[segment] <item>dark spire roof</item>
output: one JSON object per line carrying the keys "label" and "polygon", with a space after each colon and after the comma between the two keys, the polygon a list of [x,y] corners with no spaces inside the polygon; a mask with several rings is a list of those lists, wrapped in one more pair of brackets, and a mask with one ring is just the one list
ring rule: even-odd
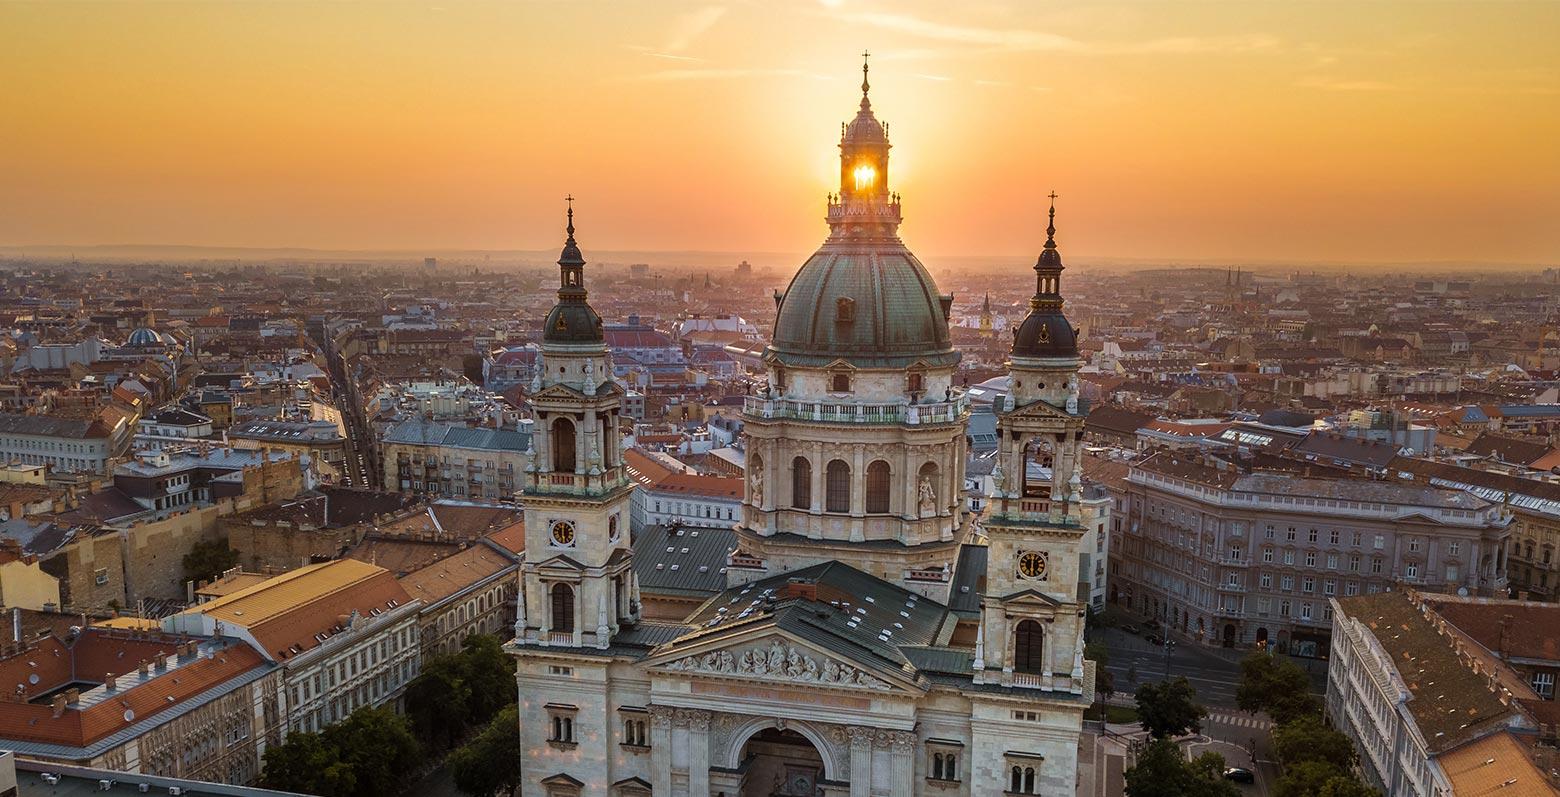
{"label": "dark spire roof", "polygon": [[868,60],[870,53],[867,51],[863,51],[863,82],[861,86],[863,94],[861,105],[862,110],[870,110],[870,105],[869,94],[870,86],[868,78],[869,67]]}
{"label": "dark spire roof", "polygon": [[565,198],[568,204],[566,233],[567,237],[558,262],[560,269],[560,287],[557,294],[559,300],[546,317],[543,338],[544,343],[596,344],[604,340],[602,320],[588,303],[584,279],[585,261],[575,238],[575,228],[573,222],[572,195]]}
{"label": "dark spire roof", "polygon": [[1047,231],[1047,239],[1034,267],[1037,281],[1036,292],[1030,302],[1030,312],[1016,331],[1012,352],[1014,356],[1037,357],[1077,357],[1076,332],[1061,311],[1064,303],[1060,290],[1060,275],[1064,268],[1055,239],[1055,200],[1057,196],[1053,190],[1049,197],[1051,201]]}

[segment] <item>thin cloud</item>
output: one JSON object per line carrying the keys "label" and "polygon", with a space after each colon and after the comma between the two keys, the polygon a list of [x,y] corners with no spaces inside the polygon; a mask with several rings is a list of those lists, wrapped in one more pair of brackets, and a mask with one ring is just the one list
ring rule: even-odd
{"label": "thin cloud", "polygon": [[928,74],[914,74],[911,76],[921,79],[939,82],[948,82],[953,80],[953,78],[949,76]]}
{"label": "thin cloud", "polygon": [[715,25],[727,11],[724,6],[705,6],[678,18],[662,50],[673,54],[686,49]]}
{"label": "thin cloud", "polygon": [[834,15],[848,23],[869,26],[938,41],[1011,51],[1042,51],[1087,54],[1155,54],[1250,53],[1277,49],[1282,44],[1278,38],[1267,34],[1254,34],[1212,37],[1171,37],[1135,42],[1086,42],[1057,34],[1021,28],[996,28],[942,23],[907,14],[880,12],[848,12]]}
{"label": "thin cloud", "polygon": [[1296,85],[1300,87],[1328,91],[1353,92],[1369,92],[1400,91],[1402,87],[1385,81],[1369,80],[1350,80],[1316,77],[1308,77],[1296,81]]}
{"label": "thin cloud", "polygon": [[796,69],[717,68],[708,69],[667,69],[630,77],[625,79],[637,82],[668,82],[710,80],[723,80],[765,77],[784,77],[805,76],[815,78],[828,79],[824,76],[809,73]]}

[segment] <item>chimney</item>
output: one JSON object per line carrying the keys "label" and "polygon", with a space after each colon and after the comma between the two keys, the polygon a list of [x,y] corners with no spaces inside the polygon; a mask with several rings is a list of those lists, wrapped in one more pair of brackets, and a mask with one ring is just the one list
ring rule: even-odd
{"label": "chimney", "polygon": [[148,660],[142,659],[138,665],[138,673],[143,679],[150,675],[150,666]]}
{"label": "chimney", "polygon": [[107,672],[105,675],[105,679],[104,684],[107,692],[112,692],[116,691],[117,684],[115,675],[111,672]]}
{"label": "chimney", "polygon": [[64,695],[66,703],[71,704],[76,704],[79,702],[80,692],[79,688],[72,687],[66,691]]}
{"label": "chimney", "polygon": [[13,642],[18,643],[22,642],[22,625],[21,608],[13,608]]}
{"label": "chimney", "polygon": [[52,715],[55,718],[59,718],[63,713],[67,704],[67,700],[66,695],[60,694],[56,694],[52,699],[51,703]]}

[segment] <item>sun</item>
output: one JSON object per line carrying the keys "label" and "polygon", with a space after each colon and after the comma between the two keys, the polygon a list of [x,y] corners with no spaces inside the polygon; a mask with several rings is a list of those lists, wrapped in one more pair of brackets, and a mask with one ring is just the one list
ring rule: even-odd
{"label": "sun", "polygon": [[859,191],[871,188],[875,182],[876,176],[875,168],[870,165],[860,165],[853,172],[855,184],[855,188]]}

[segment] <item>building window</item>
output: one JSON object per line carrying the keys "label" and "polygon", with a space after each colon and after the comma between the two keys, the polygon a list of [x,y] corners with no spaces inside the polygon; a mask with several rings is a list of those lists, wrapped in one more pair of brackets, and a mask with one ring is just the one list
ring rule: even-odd
{"label": "building window", "polygon": [[1327,580],[1323,582],[1323,594],[1330,596],[1335,595],[1336,591],[1336,582],[1332,580]]}
{"label": "building window", "polygon": [[1448,544],[1447,553],[1448,556],[1458,556],[1460,552],[1460,542],[1456,541],[1453,541]]}
{"label": "building window", "polygon": [[1360,572],[1361,557],[1358,555],[1351,555],[1349,559],[1349,570],[1352,572]]}
{"label": "building window", "polygon": [[1460,573],[1458,566],[1454,564],[1448,564],[1445,568],[1445,580],[1448,582],[1455,582],[1458,580]]}
{"label": "building window", "polygon": [[850,467],[845,461],[836,459],[829,462],[826,469],[826,511],[840,513],[850,512]]}
{"label": "building window", "polygon": [[1013,794],[1024,794],[1028,795],[1037,794],[1036,785],[1036,773],[1033,766],[1025,766],[1013,765],[1010,772],[1010,787],[1009,792]]}
{"label": "building window", "polygon": [[1411,552],[1418,552],[1420,547],[1420,540],[1416,537],[1410,537],[1408,541],[1408,547]]}
{"label": "building window", "polygon": [[1346,583],[1345,588],[1345,596],[1353,596],[1358,595],[1359,591],[1358,582],[1351,581]]}
{"label": "building window", "polygon": [[1338,567],[1338,556],[1335,554],[1329,554],[1327,557],[1327,568],[1335,571]]}
{"label": "building window", "polygon": [[793,459],[791,476],[792,484],[792,507],[800,509],[811,509],[811,464],[807,458],[799,456]]}
{"label": "building window", "polygon": [[1371,561],[1371,573],[1379,574],[1383,572],[1383,560],[1378,557],[1374,557]]}
{"label": "building window", "polygon": [[1259,581],[1261,588],[1266,589],[1271,588],[1272,582],[1272,577],[1271,573],[1260,573]]}
{"label": "building window", "polygon": [[931,756],[930,779],[940,781],[955,782],[959,780],[959,753],[949,750],[938,750],[933,752]]}
{"label": "building window", "polygon": [[1340,541],[1340,532],[1335,529],[1330,531],[1329,538],[1330,544],[1334,545],[1338,545]]}
{"label": "building window", "polygon": [[877,460],[868,465],[866,473],[866,482],[865,509],[867,513],[888,513],[890,509],[890,468],[887,462],[882,460]]}
{"label": "building window", "polygon": [[1031,619],[1025,619],[1019,623],[1015,631],[1013,668],[1015,672],[1039,674],[1044,673],[1044,630],[1040,623]]}
{"label": "building window", "polygon": [[1315,552],[1307,552],[1305,558],[1305,563],[1306,567],[1315,567],[1317,559],[1317,556]]}
{"label": "building window", "polygon": [[546,706],[549,717],[549,743],[556,746],[572,746],[576,743],[574,725],[578,709],[571,705],[550,704]]}
{"label": "building window", "polygon": [[1535,693],[1546,700],[1554,697],[1555,673],[1552,671],[1534,672],[1531,685]]}
{"label": "building window", "polygon": [[1385,539],[1384,535],[1378,534],[1374,536],[1373,544],[1373,548],[1377,550],[1382,550],[1385,546]]}
{"label": "building window", "polygon": [[835,372],[830,376],[831,392],[838,393],[849,393],[851,390],[851,381],[850,374],[846,372]]}
{"label": "building window", "polygon": [[1285,550],[1283,558],[1284,564],[1289,565],[1294,564],[1294,554],[1293,550]]}
{"label": "building window", "polygon": [[627,747],[648,748],[647,722],[645,718],[636,711],[632,714],[628,714],[624,717],[621,744]]}
{"label": "building window", "polygon": [[569,584],[559,583],[553,586],[551,590],[551,630],[559,632],[572,632],[574,628],[574,601],[575,597],[573,589]]}
{"label": "building window", "polygon": [[1318,540],[1318,530],[1314,528],[1310,528],[1308,532],[1308,542],[1315,544]]}
{"label": "building window", "polygon": [[572,421],[566,418],[558,418],[553,421],[550,430],[552,457],[552,467],[553,471],[572,472],[576,470],[576,450],[575,427]]}
{"label": "building window", "polygon": [[1284,591],[1292,591],[1294,583],[1293,576],[1286,575],[1281,578],[1281,589]]}
{"label": "building window", "polygon": [[1297,533],[1295,527],[1288,527],[1286,534],[1286,540],[1292,542],[1297,539]]}
{"label": "building window", "polygon": [[1302,581],[1302,591],[1306,593],[1310,593],[1314,592],[1315,584],[1315,578],[1307,576]]}
{"label": "building window", "polygon": [[1411,563],[1406,565],[1405,570],[1405,578],[1411,580],[1416,579],[1418,575],[1418,565]]}
{"label": "building window", "polygon": [[1262,554],[1262,561],[1270,564],[1273,560],[1273,550],[1270,548],[1264,548]]}

